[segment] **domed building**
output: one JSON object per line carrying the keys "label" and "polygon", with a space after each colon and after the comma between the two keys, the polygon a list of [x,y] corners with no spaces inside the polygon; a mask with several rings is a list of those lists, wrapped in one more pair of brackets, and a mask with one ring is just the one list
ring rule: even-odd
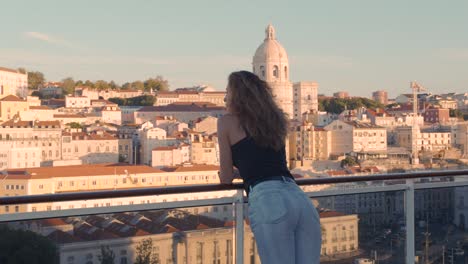
{"label": "domed building", "polygon": [[287,53],[283,46],[276,40],[276,34],[273,26],[269,24],[266,29],[264,42],[258,47],[253,58],[253,72],[263,80],[269,84],[275,97],[277,103],[290,118],[300,120],[303,113],[312,110],[317,110],[318,106],[317,101],[317,88],[318,86],[316,82],[300,82],[292,84],[289,79],[289,62]]}

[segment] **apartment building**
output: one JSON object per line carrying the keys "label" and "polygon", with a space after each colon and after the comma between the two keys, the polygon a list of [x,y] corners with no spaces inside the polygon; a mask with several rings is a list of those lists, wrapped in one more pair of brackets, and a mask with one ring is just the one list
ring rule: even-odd
{"label": "apartment building", "polygon": [[402,127],[396,127],[396,135],[397,143],[400,147],[404,147],[411,151],[413,144],[413,142],[418,150],[437,151],[448,149],[452,146],[451,132],[447,130],[439,129],[421,129],[418,134],[413,135],[411,126],[404,126]]}
{"label": "apartment building", "polygon": [[225,107],[224,97],[225,99],[226,92],[222,91],[206,91],[184,90],[179,89],[175,91],[161,91],[157,93],[156,100],[154,104],[156,106],[163,106],[180,102],[186,102],[190,103],[195,102],[206,102],[221,107]]}
{"label": "apartment building", "polygon": [[322,243],[321,254],[322,256],[331,255],[337,255],[347,253],[356,252],[359,246],[358,233],[358,215],[352,214],[347,215],[343,213],[335,211],[327,211],[319,213],[322,230]]}
{"label": "apartment building", "polygon": [[202,133],[192,131],[188,131],[189,135],[190,155],[190,159],[192,163],[197,164],[204,164],[219,165],[218,145],[217,136],[213,135],[210,136],[206,136]]}
{"label": "apartment building", "polygon": [[311,122],[303,121],[301,125],[296,126],[289,134],[289,152],[290,168],[301,167],[303,166],[308,167],[312,166],[312,162],[315,160],[327,160],[330,154],[331,142],[330,132],[318,127],[314,127]]}
{"label": "apartment building", "polygon": [[199,118],[194,124],[193,129],[195,131],[202,132],[208,135],[212,134],[217,132],[217,124],[218,118],[210,116],[206,117]]}
{"label": "apartment building", "polygon": [[303,114],[308,111],[318,111],[318,96],[317,98],[318,82],[310,82],[302,81],[293,84],[293,99],[294,113],[293,111],[294,116],[289,118],[295,118],[293,119],[301,120]]}
{"label": "apartment building", "polygon": [[141,124],[145,122],[155,120],[157,116],[172,116],[176,119],[181,122],[188,123],[202,117],[209,116],[218,117],[222,116],[225,112],[225,108],[209,103],[173,103],[173,104],[162,106],[146,106],[134,112],[134,119],[136,124]]}
{"label": "apartment building", "polygon": [[[26,148],[32,151],[29,156],[26,157],[27,151],[23,152],[18,150],[19,151],[15,154],[11,151],[11,155],[18,155],[19,152],[22,158],[18,161],[12,164],[16,167],[40,166],[36,162],[35,158],[32,159],[32,154],[37,152],[31,148],[39,148],[40,152],[40,163],[43,165],[48,164],[52,164],[53,161],[61,159],[61,137],[62,131],[60,123],[57,121],[21,121],[16,119],[4,122],[0,125],[0,141],[2,145],[17,149],[20,148]],[[7,160],[11,160],[11,157],[3,157],[1,163],[8,163]],[[22,163],[18,166],[15,166],[18,162]]]}
{"label": "apartment building", "polygon": [[86,108],[91,106],[91,99],[85,96],[66,96],[65,99],[65,107],[68,108]]}
{"label": "apartment building", "polygon": [[149,122],[145,122],[147,123],[142,124],[140,129],[137,131],[138,135],[140,150],[140,164],[152,165],[152,157],[153,149],[160,147],[165,147],[174,146],[178,144],[178,140],[175,138],[167,136],[167,132],[161,128],[155,127],[153,123]]}
{"label": "apartment building", "polygon": [[152,150],[152,161],[151,166],[160,168],[161,167],[173,166],[180,165],[184,163],[190,163],[190,146],[186,144],[180,144],[179,146],[157,147]]}
{"label": "apartment building", "polygon": [[439,108],[431,107],[427,109],[426,109],[424,113],[423,112],[424,121],[430,123],[444,123],[448,122],[450,117],[449,112],[450,110],[447,108]]}
{"label": "apartment building", "polygon": [[22,73],[18,70],[6,68],[4,67],[0,67],[0,98],[9,95],[14,95],[23,97],[27,97],[28,82],[28,78],[27,73]]}
{"label": "apartment building", "polygon": [[7,121],[14,118],[18,118],[21,112],[30,110],[29,109],[29,103],[25,100],[15,95],[8,95],[0,99],[0,121]]}
{"label": "apartment building", "polygon": [[119,138],[111,134],[104,131],[95,131],[90,133],[74,131],[72,132],[63,132],[62,137],[62,160],[80,160],[82,164],[114,163],[119,162]]}
{"label": "apartment building", "polygon": [[[178,166],[166,167],[159,169],[141,165],[134,165],[112,164],[101,164],[73,165],[67,166],[30,168],[6,169],[0,175],[0,195],[31,195],[53,193],[107,190],[137,188],[219,183],[219,166],[208,165],[186,164]],[[123,198],[101,199],[82,201],[39,203],[41,204],[29,204],[18,208],[19,212],[29,211],[40,211],[95,207],[112,206],[185,200],[207,199],[234,195],[235,191],[219,191],[213,192],[192,193],[183,195],[177,194],[171,195],[127,197]],[[195,212],[199,214],[214,217],[218,219],[228,219],[232,213],[227,206],[213,206],[200,209],[189,208],[185,211]],[[11,207],[0,206],[0,213],[13,212],[17,209]]]}
{"label": "apartment building", "polygon": [[374,125],[370,123],[365,123],[357,121],[346,121],[336,120],[323,128],[327,131],[330,131],[331,143],[330,153],[337,154],[342,154],[352,152],[385,152],[387,149],[387,130],[383,127]]}

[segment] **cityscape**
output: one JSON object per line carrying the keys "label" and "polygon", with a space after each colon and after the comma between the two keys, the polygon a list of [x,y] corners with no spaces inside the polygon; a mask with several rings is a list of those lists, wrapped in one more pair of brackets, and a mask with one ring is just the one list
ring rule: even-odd
{"label": "cityscape", "polygon": [[[51,79],[39,69],[16,65],[3,65],[0,61],[0,263],[127,264],[212,263],[216,264],[261,263],[247,215],[248,206],[245,201],[239,206],[243,212],[240,232],[236,203],[221,202],[239,195],[236,189],[177,193],[115,196],[107,198],[63,200],[31,203],[2,204],[2,198],[49,195],[91,194],[106,191],[113,192],[191,186],[218,185],[220,164],[217,130],[218,119],[226,113],[226,89],[205,84],[174,87],[171,79],[157,73],[144,80],[130,80],[121,83],[111,80],[77,79],[70,77]],[[276,29],[272,22],[258,29],[257,38],[244,40],[256,52],[247,55],[249,70],[268,83],[276,102],[289,118],[289,132],[285,143],[288,166],[296,180],[346,178],[365,176],[456,171],[468,171],[468,90],[436,92],[421,79],[408,81],[403,93],[397,94],[395,90],[376,88],[363,97],[348,89],[332,90],[321,85],[319,76],[314,80],[292,80],[290,72],[295,66],[290,58],[294,52],[281,44],[288,35]],[[322,233],[321,263],[377,264],[407,263],[408,247],[413,249],[414,263],[468,263],[468,173],[459,176],[401,178],[392,180],[372,180],[301,186],[310,196],[319,213]],[[414,245],[407,247],[409,232],[414,233]],[[408,209],[408,189],[414,196],[411,202],[412,210]],[[242,233],[242,243],[239,247],[238,232]],[[236,259],[240,247],[243,259]],[[412,217],[413,226],[408,226],[408,217]]]}

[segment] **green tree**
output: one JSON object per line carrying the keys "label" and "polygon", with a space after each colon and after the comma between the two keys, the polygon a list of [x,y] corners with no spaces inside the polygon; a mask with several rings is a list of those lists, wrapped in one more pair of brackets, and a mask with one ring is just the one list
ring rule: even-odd
{"label": "green tree", "polygon": [[0,226],[0,263],[19,263],[52,264],[59,263],[58,251],[56,245],[47,238],[30,231],[16,230],[11,229],[5,226]]}
{"label": "green tree", "polygon": [[22,67],[20,67],[19,69],[18,67],[18,72],[24,74],[26,74],[26,69]]}
{"label": "green tree", "polygon": [[117,98],[109,98],[108,100],[111,102],[118,104],[119,106],[123,106],[127,105],[127,100],[125,98],[121,98],[115,97]]}
{"label": "green tree", "polygon": [[157,255],[153,252],[153,242],[151,238],[148,238],[143,240],[137,245],[136,250],[136,259],[135,264],[159,264],[159,259]]}
{"label": "green tree", "polygon": [[366,98],[362,98],[357,97],[353,98],[322,98],[318,100],[319,106],[319,110],[328,112],[338,114],[345,110],[345,109],[352,110],[362,107],[373,109],[380,108],[384,109],[384,105],[372,100]]}
{"label": "green tree", "polygon": [[95,86],[95,85],[92,81],[88,80],[87,79],[84,83],[84,86],[94,88]]}
{"label": "green tree", "polygon": [[99,81],[96,81],[94,85],[97,90],[105,90],[109,89],[109,85],[106,81],[102,80],[97,80]]}
{"label": "green tree", "polygon": [[75,87],[78,86],[83,86],[84,84],[85,83],[81,80],[79,80],[75,82]]}
{"label": "green tree", "polygon": [[79,129],[83,128],[81,124],[77,122],[72,122],[65,124],[71,127],[69,128]]}
{"label": "green tree", "polygon": [[354,166],[359,164],[355,158],[350,156],[347,156],[346,158],[342,160],[340,164],[342,168],[349,166]]}
{"label": "green tree", "polygon": [[462,111],[458,109],[449,109],[449,116],[451,117],[455,117],[459,119],[463,119],[464,116]]}
{"label": "green tree", "polygon": [[155,99],[155,97],[151,95],[142,95],[144,96],[140,96],[129,98],[127,98],[126,103],[126,105],[131,106],[150,106],[154,105]]}
{"label": "green tree", "polygon": [[68,95],[69,94],[73,94],[74,92],[75,86],[75,82],[72,77],[68,77],[62,80],[63,85],[62,83],[63,92]]}
{"label": "green tree", "polygon": [[127,82],[123,84],[121,88],[123,90],[127,90],[131,89],[131,83]]}
{"label": "green tree", "polygon": [[38,71],[30,71],[32,72],[28,72],[28,88],[32,90],[36,90],[40,88],[43,84],[45,80],[45,78],[43,73]]}
{"label": "green tree", "polygon": [[145,86],[144,88],[144,83],[141,81],[135,81],[131,83],[131,89],[138,90],[144,90]]}
{"label": "green tree", "polygon": [[163,78],[163,77],[159,75],[155,77],[157,78],[150,78],[144,82],[144,90],[147,91],[165,91],[169,90],[169,85],[168,81]]}
{"label": "green tree", "polygon": [[43,99],[43,98],[42,94],[38,91],[33,91],[31,95],[34,96],[40,97],[39,98],[39,99]]}
{"label": "green tree", "polygon": [[109,83],[109,88],[113,90],[120,89],[119,85],[117,85],[112,79]]}
{"label": "green tree", "polygon": [[105,245],[101,245],[101,253],[98,257],[99,260],[101,264],[114,264],[115,262],[115,255],[108,245],[104,246]]}

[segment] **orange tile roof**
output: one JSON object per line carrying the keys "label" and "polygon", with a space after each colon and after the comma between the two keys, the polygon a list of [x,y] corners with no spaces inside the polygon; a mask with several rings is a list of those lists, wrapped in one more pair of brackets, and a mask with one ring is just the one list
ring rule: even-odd
{"label": "orange tile roof", "polygon": [[20,121],[10,120],[1,124],[2,127],[10,126],[11,127],[33,127],[33,123],[35,127],[42,126],[49,126],[60,127],[60,122],[58,121],[35,121],[37,122],[29,121]]}
{"label": "orange tile roof", "polygon": [[85,116],[78,114],[54,114],[53,117],[56,118],[85,118]]}
{"label": "orange tile roof", "polygon": [[327,171],[326,173],[331,176],[345,175],[348,174],[347,171],[343,170],[337,170],[333,171]]}
{"label": "orange tile roof", "polygon": [[0,71],[7,71],[8,72],[19,73],[19,71],[14,69],[4,67],[0,67]]}
{"label": "orange tile roof", "polygon": [[51,108],[47,106],[43,105],[39,106],[31,106],[29,107],[31,111],[32,110],[51,110]]}
{"label": "orange tile roof", "polygon": [[13,127],[30,127],[32,126],[32,122],[30,121],[20,121],[10,120],[5,122],[0,126],[4,127],[8,127],[6,126]]}
{"label": "orange tile roof", "polygon": [[130,174],[160,173],[164,171],[147,166],[141,165],[111,164],[96,164],[92,165],[75,165],[69,166],[47,167],[12,169],[4,170],[8,176],[8,179],[13,179],[29,177],[31,179],[43,179],[65,177],[92,176],[105,176],[117,174],[118,175],[122,175],[126,174],[126,170]]}
{"label": "orange tile roof", "polygon": [[42,226],[54,226],[67,225],[67,223],[60,218],[52,218],[48,219],[44,219],[39,221]]}
{"label": "orange tile roof", "polygon": [[182,172],[201,171],[217,171],[221,168],[220,167],[216,165],[198,164],[189,164],[191,165],[171,166],[161,168],[161,170],[171,172]]}
{"label": "orange tile roof", "polygon": [[72,136],[72,140],[118,140],[118,137],[115,135],[105,132],[104,132],[101,134],[96,133],[76,132],[71,133],[65,132],[62,134]]}
{"label": "orange tile roof", "polygon": [[0,99],[0,101],[7,102],[26,102],[28,101],[24,100],[19,97],[15,95],[9,95],[7,96],[3,97],[5,98]]}
{"label": "orange tile roof", "polygon": [[211,103],[189,102],[191,103],[183,102],[160,106],[145,106],[135,112],[201,112],[221,110],[225,110],[225,107],[223,107],[217,106]]}
{"label": "orange tile roof", "polygon": [[320,212],[319,214],[320,218],[337,217],[341,216],[345,216],[346,214],[340,212],[332,211],[327,211],[323,212]]}
{"label": "orange tile roof", "polygon": [[205,229],[209,229],[210,227],[204,224],[201,223],[197,225],[196,228],[198,230]]}
{"label": "orange tile roof", "polygon": [[137,230],[134,235],[135,236],[143,236],[150,235],[150,233],[145,231],[141,229],[137,229]]}
{"label": "orange tile roof", "polygon": [[157,147],[152,150],[155,151],[168,151],[173,150],[178,148],[175,146],[165,146],[163,147]]}

